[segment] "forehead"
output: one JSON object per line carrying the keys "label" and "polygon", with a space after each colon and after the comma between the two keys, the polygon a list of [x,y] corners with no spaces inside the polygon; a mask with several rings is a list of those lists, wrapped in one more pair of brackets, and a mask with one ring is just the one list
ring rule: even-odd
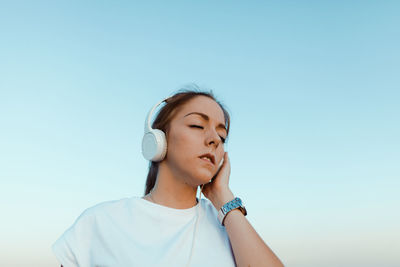
{"label": "forehead", "polygon": [[[183,105],[180,111],[178,112],[177,117],[182,118],[187,114],[193,112],[198,112],[206,114],[210,119],[225,125],[225,120],[223,111],[219,105],[212,99],[208,97],[204,96],[196,96]],[[196,117],[201,117],[196,115],[190,115],[185,118]]]}

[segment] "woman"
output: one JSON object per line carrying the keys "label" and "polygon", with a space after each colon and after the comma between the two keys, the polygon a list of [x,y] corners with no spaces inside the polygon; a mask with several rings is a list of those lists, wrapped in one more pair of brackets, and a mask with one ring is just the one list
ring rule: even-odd
{"label": "woman", "polygon": [[[85,210],[74,223],[53,246],[53,251],[63,266],[187,266],[284,266],[264,242],[245,218],[246,212],[244,207],[229,188],[230,163],[228,155],[224,150],[224,143],[229,132],[230,119],[228,113],[211,93],[194,90],[183,90],[163,101],[166,103],[160,110],[149,130],[158,129],[162,131],[165,144],[158,150],[146,143],[146,134],[143,140],[143,152],[146,159],[151,158],[144,196],[105,202]],[[158,155],[149,155],[149,150],[159,151]],[[198,185],[200,189],[200,202],[196,196]],[[202,192],[208,199],[201,199]]]}

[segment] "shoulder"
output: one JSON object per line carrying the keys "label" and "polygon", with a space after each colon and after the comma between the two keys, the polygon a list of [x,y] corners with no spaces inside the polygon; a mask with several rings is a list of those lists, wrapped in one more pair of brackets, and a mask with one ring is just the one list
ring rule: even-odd
{"label": "shoulder", "polygon": [[125,216],[131,209],[131,198],[124,198],[116,200],[104,201],[85,209],[77,218],[73,224],[61,235],[53,245],[53,251],[63,266],[80,266],[78,262],[85,266],[86,262],[89,266],[90,259],[88,255],[90,255],[90,251],[93,246],[107,229],[109,229],[115,220],[119,220]]}
{"label": "shoulder", "polygon": [[104,201],[89,207],[85,209],[81,214],[89,216],[98,214],[98,213],[110,211],[117,209],[121,209],[126,208],[128,204],[129,205],[132,198],[120,198],[122,199],[114,200]]}
{"label": "shoulder", "polygon": [[89,222],[93,222],[93,220],[98,219],[104,217],[111,216],[127,212],[131,209],[132,198],[120,198],[122,199],[114,200],[104,201],[94,205],[87,208],[80,214],[75,223],[80,221]]}

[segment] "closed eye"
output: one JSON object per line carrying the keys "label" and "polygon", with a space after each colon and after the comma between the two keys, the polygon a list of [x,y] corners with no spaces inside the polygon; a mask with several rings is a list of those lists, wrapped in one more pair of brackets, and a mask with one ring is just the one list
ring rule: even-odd
{"label": "closed eye", "polygon": [[[204,129],[204,127],[197,125],[190,125],[191,128],[195,128]],[[224,142],[225,144],[226,139],[221,136],[219,136],[221,139],[223,144]]]}
{"label": "closed eye", "polygon": [[204,127],[196,125],[190,125],[190,127],[195,128],[197,128],[204,129]]}

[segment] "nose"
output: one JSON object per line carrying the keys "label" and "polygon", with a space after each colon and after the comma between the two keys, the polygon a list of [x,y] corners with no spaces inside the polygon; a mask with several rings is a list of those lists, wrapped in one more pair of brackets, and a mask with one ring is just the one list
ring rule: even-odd
{"label": "nose", "polygon": [[218,146],[222,141],[219,136],[217,132],[216,131],[211,129],[211,130],[208,131],[206,139],[206,145],[215,145],[215,147],[219,147]]}

